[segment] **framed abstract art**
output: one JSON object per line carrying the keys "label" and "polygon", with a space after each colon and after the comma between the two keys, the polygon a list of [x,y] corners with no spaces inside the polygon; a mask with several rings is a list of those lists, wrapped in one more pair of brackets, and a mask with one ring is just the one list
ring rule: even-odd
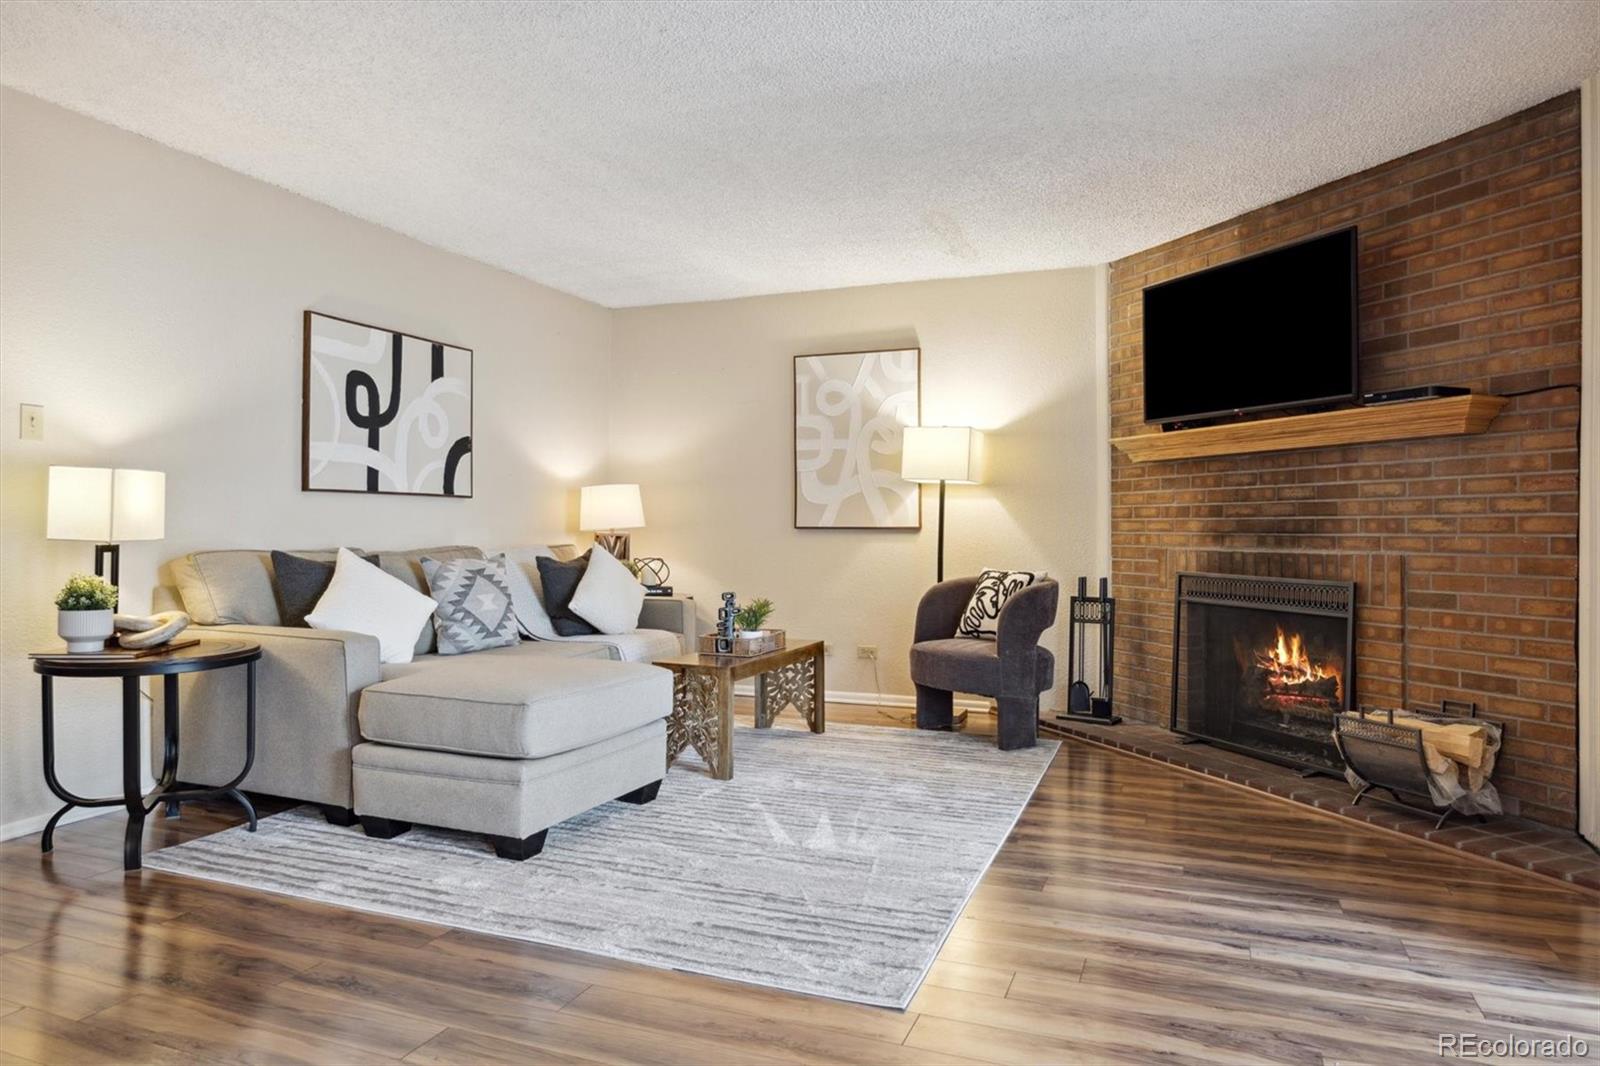
{"label": "framed abstract art", "polygon": [[311,311],[304,312],[304,378],[302,402],[302,490],[460,497],[472,496],[472,350]]}
{"label": "framed abstract art", "polygon": [[919,529],[921,524],[921,486],[900,476],[904,427],[918,424],[920,401],[920,348],[802,355],[794,360],[794,527],[799,528],[869,529]]}

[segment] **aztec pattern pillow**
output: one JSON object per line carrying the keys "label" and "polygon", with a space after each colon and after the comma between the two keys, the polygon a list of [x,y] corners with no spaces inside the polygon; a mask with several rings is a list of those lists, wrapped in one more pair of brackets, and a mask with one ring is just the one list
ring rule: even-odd
{"label": "aztec pattern pillow", "polygon": [[958,629],[959,637],[993,640],[997,638],[999,617],[1006,603],[1012,595],[1035,582],[1039,575],[1026,571],[983,570],[973,594],[961,617]]}
{"label": "aztec pattern pillow", "polygon": [[440,655],[464,654],[518,643],[520,637],[504,554],[487,559],[457,559],[443,562],[424,556],[421,564],[436,606],[433,619],[437,640],[437,650]]}

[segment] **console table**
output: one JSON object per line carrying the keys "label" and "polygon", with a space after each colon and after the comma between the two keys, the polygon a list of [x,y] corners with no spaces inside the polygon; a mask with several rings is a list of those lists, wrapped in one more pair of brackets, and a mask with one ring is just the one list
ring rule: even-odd
{"label": "console table", "polygon": [[[259,644],[241,640],[207,638],[197,644],[166,653],[116,661],[67,653],[33,658],[34,671],[42,676],[42,705],[43,768],[47,786],[65,805],[48,820],[41,838],[41,852],[53,850],[53,833],[61,817],[76,807],[124,806],[129,817],[124,839],[124,870],[140,870],[142,834],[145,816],[163,801],[174,814],[180,801],[224,794],[244,807],[250,832],[256,830],[257,818],[251,802],[237,789],[253,765],[256,736],[256,668],[262,652]],[[84,798],[61,786],[55,771],[53,679],[71,677],[121,678],[122,687],[123,796]],[[228,784],[213,788],[175,788],[179,751],[179,675],[238,666],[246,666],[246,748],[243,768]],[[155,790],[146,796],[142,791],[141,701],[140,678],[163,676],[164,732],[162,770]]]}
{"label": "console table", "polygon": [[819,640],[795,640],[783,649],[751,656],[692,654],[654,661],[674,674],[673,711],[668,720],[667,763],[669,767],[686,747],[693,747],[705,761],[712,776],[723,781],[733,777],[733,686],[737,681],[756,676],[755,728],[767,728],[787,706],[794,706],[814,733],[825,732],[825,644]]}

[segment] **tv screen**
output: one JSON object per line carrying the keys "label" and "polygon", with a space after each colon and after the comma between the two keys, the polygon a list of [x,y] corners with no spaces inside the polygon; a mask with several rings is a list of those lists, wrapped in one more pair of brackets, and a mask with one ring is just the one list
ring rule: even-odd
{"label": "tv screen", "polygon": [[1356,231],[1353,227],[1147,287],[1143,290],[1144,415],[1147,422],[1175,422],[1278,408],[1315,405],[1354,399],[1357,395],[1356,360]]}

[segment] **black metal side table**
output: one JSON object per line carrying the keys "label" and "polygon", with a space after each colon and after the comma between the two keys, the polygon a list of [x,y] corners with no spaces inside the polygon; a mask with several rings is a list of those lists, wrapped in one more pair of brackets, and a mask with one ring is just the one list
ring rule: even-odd
{"label": "black metal side table", "polygon": [[[60,818],[75,807],[125,806],[129,816],[124,841],[124,870],[140,870],[142,833],[146,815],[162,802],[175,814],[179,801],[225,794],[244,807],[250,832],[257,828],[255,808],[237,787],[253,766],[256,737],[256,668],[262,652],[259,644],[241,640],[207,638],[196,645],[135,659],[115,661],[65,654],[35,658],[32,663],[42,682],[43,770],[49,789],[66,804],[49,819],[41,837],[41,851],[47,853],[53,849],[53,833]],[[110,677],[122,679],[123,796],[85,799],[67,790],[59,783],[55,768],[53,682],[56,677]],[[237,666],[246,665],[246,749],[243,769],[228,784],[213,788],[174,789],[179,755],[179,675]],[[140,678],[163,676],[164,729],[162,771],[155,790],[146,796],[142,791],[141,704]]]}

